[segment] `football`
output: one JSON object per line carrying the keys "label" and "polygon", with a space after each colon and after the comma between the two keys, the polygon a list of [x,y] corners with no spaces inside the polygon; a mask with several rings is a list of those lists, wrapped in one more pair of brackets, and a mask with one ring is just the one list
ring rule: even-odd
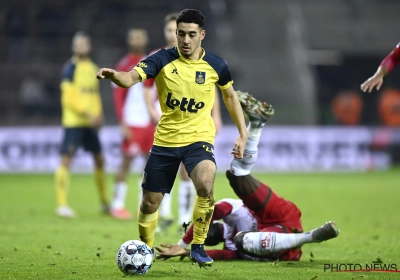
{"label": "football", "polygon": [[123,243],[120,247],[117,252],[116,258],[116,262],[119,269],[126,275],[140,275],[145,274],[149,271],[152,266],[153,258],[153,254],[151,248],[145,243],[141,241],[137,240],[130,240]]}

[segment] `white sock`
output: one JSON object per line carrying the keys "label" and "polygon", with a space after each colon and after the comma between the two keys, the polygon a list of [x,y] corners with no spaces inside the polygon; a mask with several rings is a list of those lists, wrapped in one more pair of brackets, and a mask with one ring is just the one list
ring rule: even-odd
{"label": "white sock", "polygon": [[245,149],[243,157],[243,159],[240,159],[234,158],[231,163],[230,169],[233,174],[237,176],[242,176],[250,174],[250,172],[254,165],[257,159],[258,155],[258,150],[254,151],[249,151]]}
{"label": "white sock", "polygon": [[279,252],[283,250],[290,249],[300,246],[306,243],[311,243],[312,241],[311,232],[303,233],[296,233],[288,234],[284,233],[268,232],[252,232],[250,233],[246,233],[243,239],[243,247],[246,252],[252,253],[260,256],[269,254]]}
{"label": "white sock", "polygon": [[128,186],[126,182],[120,181],[121,182],[116,182],[114,186],[114,196],[111,204],[111,208],[112,210],[123,209],[125,206],[126,195],[128,190]]}
{"label": "white sock", "polygon": [[[261,135],[262,130],[265,124],[265,123],[256,122],[252,122],[250,121],[247,128],[248,134],[248,138],[255,139],[259,139]],[[258,141],[257,144],[258,146]]]}
{"label": "white sock", "polygon": [[231,163],[231,172],[237,176],[241,176],[248,175],[253,167],[257,159],[258,155],[258,146],[261,135],[262,129],[265,123],[253,122],[249,122],[247,129],[248,133],[248,138],[246,144],[246,150],[245,148],[243,159],[234,158]]}
{"label": "white sock", "polygon": [[166,193],[165,193],[162,201],[160,207],[160,217],[168,218],[172,218],[171,206],[172,202],[172,191],[170,194]]}
{"label": "white sock", "polygon": [[194,205],[196,194],[195,188],[193,184],[192,180],[181,180],[180,183],[178,196],[179,194],[179,218],[178,223],[181,224],[184,222],[187,223],[192,220],[192,213]]}

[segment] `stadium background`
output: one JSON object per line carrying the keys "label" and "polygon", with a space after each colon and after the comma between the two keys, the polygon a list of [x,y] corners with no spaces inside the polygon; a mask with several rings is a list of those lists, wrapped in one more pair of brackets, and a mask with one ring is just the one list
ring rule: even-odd
{"label": "stadium background", "polygon": [[[61,67],[71,55],[71,38],[76,31],[83,30],[89,33],[92,39],[92,57],[99,66],[112,67],[126,51],[125,37],[127,29],[132,26],[144,27],[148,31],[150,39],[148,51],[163,45],[163,16],[190,6],[199,9],[207,16],[206,30],[208,34],[202,44],[206,49],[222,56],[228,61],[235,83],[235,88],[247,91],[259,99],[272,103],[277,113],[262,136],[266,146],[270,146],[275,157],[288,157],[284,170],[292,170],[299,157],[317,158],[329,153],[328,160],[335,161],[331,169],[363,170],[373,168],[387,168],[394,162],[400,162],[398,149],[400,137],[398,128],[385,126],[380,117],[379,98],[386,88],[400,89],[399,68],[386,78],[383,89],[379,93],[362,94],[359,87],[362,82],[373,74],[381,60],[399,41],[394,31],[400,20],[397,13],[400,7],[400,2],[393,0],[378,1],[366,0],[340,1],[336,0],[268,1],[211,0],[203,1],[144,1],[106,0],[57,1],[43,0],[32,1],[18,0],[0,2],[0,113],[0,141],[2,157],[0,168],[4,171],[51,171],[56,164],[57,144],[61,138],[59,134],[60,115],[59,88]],[[332,105],[335,97],[344,92],[356,94],[361,101],[360,118],[350,125],[340,120],[333,112]],[[114,111],[110,82],[101,82],[101,90],[105,113],[105,125],[110,129],[116,129],[117,122]],[[222,105],[222,114],[226,130],[233,123]],[[108,170],[113,170],[114,161],[109,158],[119,156],[114,148],[108,155]],[[119,139],[108,139],[104,129],[101,136],[115,148]],[[344,162],[355,162],[365,150],[369,153],[359,165]],[[54,162],[43,163],[47,167],[40,167],[40,157],[45,159],[54,156]],[[36,163],[36,168],[19,168],[30,160]],[[229,161],[229,153],[220,150],[223,164]],[[312,170],[320,165],[318,161],[303,168],[296,169]],[[90,163],[79,165],[79,155],[75,170],[84,170]],[[295,135],[279,134],[280,129],[291,130]],[[217,143],[232,141],[219,134]],[[49,138],[41,128],[54,128]],[[280,135],[273,144],[269,138],[271,134]],[[33,135],[40,135],[51,142],[37,142],[42,137]],[[277,165],[276,161],[269,161],[264,166]],[[352,131],[355,137],[347,137],[347,131]],[[26,127],[32,128],[32,133],[28,133]],[[314,152],[316,146],[322,153]],[[228,149],[224,143],[219,146]],[[344,137],[333,137],[340,134]]]}
{"label": "stadium background", "polygon": [[[2,0],[0,4],[0,279],[121,279],[121,274],[115,264],[115,253],[120,244],[129,239],[138,239],[136,220],[124,222],[99,214],[98,199],[91,174],[92,162],[86,155],[78,154],[73,163],[70,198],[71,206],[78,214],[77,219],[65,220],[55,216],[54,171],[59,163],[58,146],[61,139],[59,89],[61,67],[70,56],[71,38],[76,31],[83,30],[91,34],[93,46],[92,58],[100,66],[113,66],[126,51],[125,34],[129,26],[141,26],[148,30],[150,38],[149,51],[163,45],[163,16],[188,7],[200,8],[207,17],[205,48],[224,57],[228,61],[237,89],[249,91],[258,98],[270,102],[276,110],[276,115],[263,131],[255,177],[271,186],[279,195],[296,203],[301,210],[304,229],[312,229],[332,219],[336,221],[341,231],[339,238],[322,243],[304,246],[302,260],[298,262],[264,264],[243,261],[215,262],[212,269],[199,271],[187,261],[158,261],[145,279],[301,279],[393,279],[394,273],[324,273],[324,264],[372,263],[379,259],[386,264],[395,263],[400,268],[399,254],[400,246],[398,217],[399,167],[391,168],[392,164],[399,163],[400,128],[383,125],[379,112],[379,102],[384,90],[365,95],[359,90],[360,84],[374,73],[379,63],[400,40],[398,34],[400,1],[396,0],[242,0],[164,1],[106,0]],[[101,82],[106,125],[101,134],[105,147],[108,171],[107,184],[111,196],[115,170],[120,161],[119,146],[120,137],[112,101],[110,82]],[[337,121],[332,110],[332,102],[341,90],[355,92],[362,100],[363,108],[357,125],[345,125]],[[230,151],[234,135],[232,122],[222,105],[225,130],[217,136],[218,170],[223,172],[230,159]],[[138,208],[137,183],[140,179],[141,163],[129,179],[130,188],[126,206],[132,213]],[[223,174],[218,174],[215,183],[215,199],[235,197]],[[167,232],[156,233],[156,243],[176,243],[180,237],[174,224]],[[400,73],[400,67],[385,79],[384,87],[399,89]],[[39,93],[33,98],[21,98],[22,91]],[[177,218],[177,189],[175,185],[173,212]],[[389,170],[370,173],[373,168]]]}

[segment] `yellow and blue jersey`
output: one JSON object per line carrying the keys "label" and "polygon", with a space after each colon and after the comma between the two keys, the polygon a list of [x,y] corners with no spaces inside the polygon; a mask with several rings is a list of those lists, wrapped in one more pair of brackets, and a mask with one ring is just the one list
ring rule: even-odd
{"label": "yellow and blue jersey", "polygon": [[187,60],[180,53],[176,47],[168,49],[162,49],[144,59],[134,68],[139,74],[143,81],[149,78],[155,78],[162,114],[161,118],[156,130],[154,144],[158,146],[169,147],[180,147],[189,145],[193,143],[202,141],[214,144],[215,133],[215,128],[213,120],[211,116],[211,110],[214,104],[215,87],[216,83],[222,90],[230,87],[233,83],[226,61],[220,57],[211,53],[203,51],[202,57],[198,60]]}
{"label": "yellow and blue jersey", "polygon": [[98,116],[102,115],[102,104],[99,89],[99,82],[96,77],[96,73],[98,72],[98,66],[89,59],[82,60],[77,57],[72,57],[64,66],[62,73],[62,81],[60,86],[61,90],[62,120],[63,127],[90,127],[91,123],[82,115],[85,112],[93,116]]}

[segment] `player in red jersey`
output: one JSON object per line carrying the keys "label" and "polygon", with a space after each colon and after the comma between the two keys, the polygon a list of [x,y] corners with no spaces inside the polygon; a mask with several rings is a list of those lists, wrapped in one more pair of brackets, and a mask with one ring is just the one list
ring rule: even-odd
{"label": "player in red jersey", "polygon": [[367,80],[361,85],[361,90],[364,92],[371,92],[375,87],[378,91],[381,87],[383,83],[383,78],[393,70],[395,66],[399,64],[400,62],[400,43],[396,45],[396,47],[389,54],[389,55],[384,58],[377,70],[375,74]]}
{"label": "player in red jersey", "polygon": [[[243,109],[249,117],[248,138],[243,159],[232,159],[231,168],[226,173],[230,185],[241,200],[235,199],[224,199],[216,203],[205,245],[212,246],[224,242],[224,250],[206,250],[207,254],[214,259],[224,260],[244,258],[250,260],[277,260],[298,261],[302,253],[300,246],[307,243],[318,243],[338,236],[339,232],[336,228],[334,222],[329,222],[317,229],[304,233],[301,222],[301,212],[295,204],[280,197],[268,186],[262,183],[250,175],[250,170],[254,165],[258,155],[257,147],[261,134],[262,128],[267,120],[272,116],[273,112],[260,110],[263,105],[244,93],[238,93]],[[167,244],[161,246],[168,249],[158,248],[160,258],[166,258],[174,256],[188,256],[190,251],[185,249],[193,240],[193,225],[187,232],[177,245]],[[216,221],[222,219],[222,223]]]}
{"label": "player in red jersey", "polygon": [[[122,88],[113,84],[115,110],[121,127],[123,140],[122,145],[122,150],[123,156],[121,165],[116,175],[114,190],[114,196],[110,206],[110,212],[113,217],[121,219],[131,219],[131,213],[125,209],[125,200],[128,187],[126,181],[132,159],[143,154],[147,157],[153,143],[155,127],[146,108],[145,102],[144,91],[142,83],[139,83],[134,86],[129,88]],[[128,31],[127,41],[130,51],[118,63],[116,67],[117,71],[130,71],[146,56],[145,51],[148,42],[148,38],[146,30],[138,28],[133,28]]]}
{"label": "player in red jersey", "polygon": [[[180,172],[179,199],[178,220],[178,224],[187,223],[192,219],[192,210],[195,200],[196,192],[193,183],[186,170],[184,165],[181,163]],[[154,79],[147,79],[144,83],[146,102],[152,122],[157,125],[161,115],[161,111],[159,105],[155,103],[157,92],[155,86]],[[164,19],[164,34],[166,45],[164,48],[171,48],[177,45],[176,29],[177,31],[176,20],[179,13],[169,13]],[[163,230],[172,224],[173,220],[171,208],[172,196],[171,194],[166,193],[160,207],[160,217],[158,230]],[[219,94],[215,94],[214,106],[212,110],[212,115],[217,132],[222,128],[222,120],[221,118]],[[158,48],[150,53],[158,52]]]}

